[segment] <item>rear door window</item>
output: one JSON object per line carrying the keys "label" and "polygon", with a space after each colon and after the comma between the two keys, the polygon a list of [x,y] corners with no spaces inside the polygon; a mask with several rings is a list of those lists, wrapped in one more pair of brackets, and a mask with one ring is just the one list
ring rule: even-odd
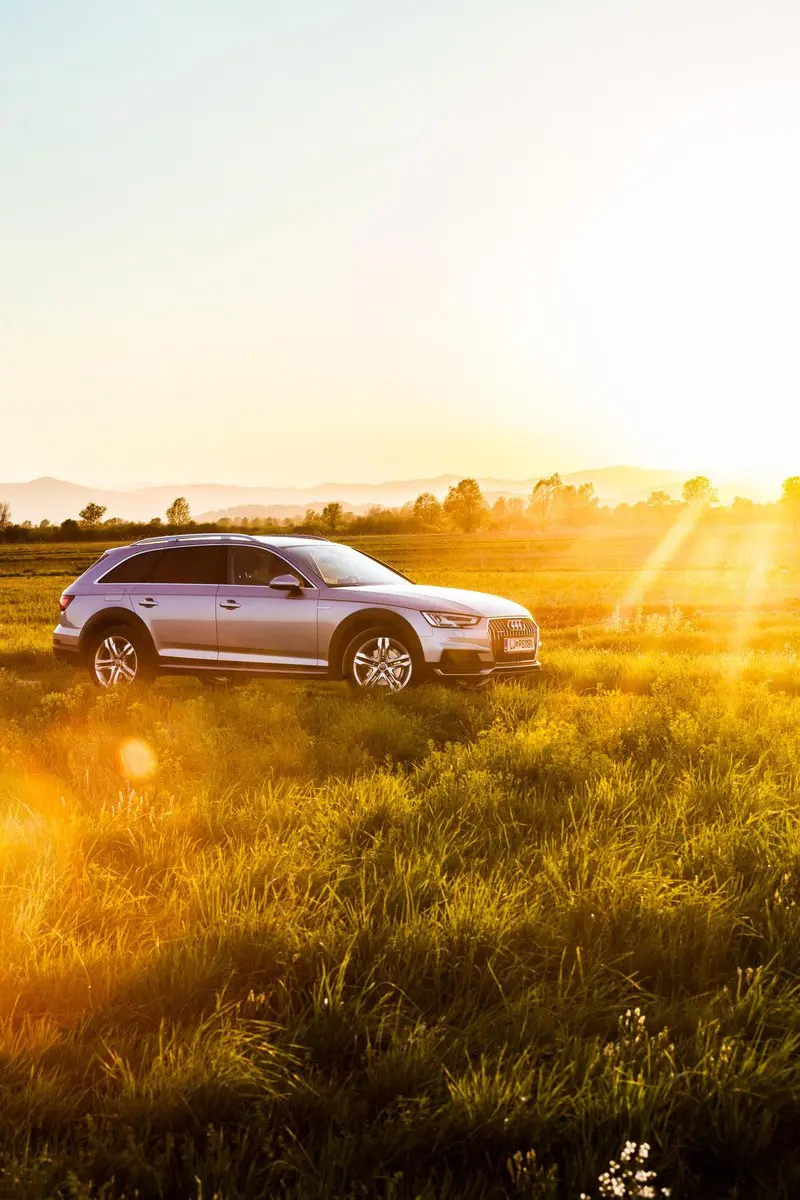
{"label": "rear door window", "polygon": [[206,547],[177,548],[166,550],[156,564],[151,578],[147,581],[156,584],[196,584],[215,585],[225,582],[226,560],[226,547]]}
{"label": "rear door window", "polygon": [[147,583],[152,581],[154,568],[158,562],[164,555],[164,550],[160,550],[147,552],[133,555],[123,561],[102,577],[101,583]]}

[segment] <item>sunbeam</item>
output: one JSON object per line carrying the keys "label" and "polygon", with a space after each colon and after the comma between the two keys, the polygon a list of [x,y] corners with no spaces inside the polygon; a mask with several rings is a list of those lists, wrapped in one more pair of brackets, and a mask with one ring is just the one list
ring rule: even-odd
{"label": "sunbeam", "polygon": [[738,611],[731,637],[728,661],[728,670],[731,678],[738,678],[743,669],[751,641],[754,627],[762,610],[767,593],[769,572],[774,564],[776,541],[778,530],[774,523],[753,526],[752,540],[747,549],[748,566],[747,573],[739,600]]}
{"label": "sunbeam", "polygon": [[620,606],[624,610],[638,607],[643,602],[643,598],[662,572],[673,559],[680,548],[695,528],[704,510],[701,505],[688,504],[679,510],[675,520],[648,557]]}

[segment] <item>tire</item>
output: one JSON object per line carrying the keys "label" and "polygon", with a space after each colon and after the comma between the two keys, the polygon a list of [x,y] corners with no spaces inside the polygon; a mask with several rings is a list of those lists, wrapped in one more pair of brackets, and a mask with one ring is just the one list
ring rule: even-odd
{"label": "tire", "polygon": [[424,682],[426,675],[423,657],[411,634],[390,626],[377,626],[361,630],[349,643],[342,659],[342,674],[350,687],[358,691],[373,691],[393,694]]}
{"label": "tire", "polygon": [[118,625],[101,630],[91,636],[87,646],[86,660],[92,684],[102,690],[128,686],[140,686],[150,683],[155,675],[155,657],[153,647],[148,636],[139,630],[123,625]]}

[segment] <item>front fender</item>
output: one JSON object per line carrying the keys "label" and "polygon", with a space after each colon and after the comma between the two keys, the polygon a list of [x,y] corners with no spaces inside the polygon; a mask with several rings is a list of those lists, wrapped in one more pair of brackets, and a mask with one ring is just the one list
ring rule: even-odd
{"label": "front fender", "polygon": [[[395,629],[411,640],[414,650],[421,658],[425,658],[418,633],[409,621],[392,609],[375,606],[368,608],[358,607],[354,609],[349,605],[338,606],[333,601],[330,611],[323,609],[319,613],[320,657],[327,662],[330,678],[342,679],[342,660],[346,647],[359,630],[384,625]],[[336,620],[335,607],[347,608],[347,612]]]}

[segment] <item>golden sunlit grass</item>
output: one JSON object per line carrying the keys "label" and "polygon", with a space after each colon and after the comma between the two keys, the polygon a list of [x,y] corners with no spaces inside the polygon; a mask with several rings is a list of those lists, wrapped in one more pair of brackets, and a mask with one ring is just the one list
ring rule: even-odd
{"label": "golden sunlit grass", "polygon": [[190,680],[162,680],[150,693],[99,694],[48,656],[49,627],[71,563],[62,552],[56,574],[0,576],[0,1197],[176,1197],[573,1197],[588,1190],[628,1138],[647,1143],[659,1182],[685,1197],[796,1196],[796,1097],[800,1091],[800,581],[777,534],[752,532],[723,569],[704,566],[694,535],[624,553],[610,545],[596,572],[580,572],[580,544],[548,561],[542,541],[509,549],[509,539],[417,539],[369,545],[417,577],[497,590],[531,605],[543,621],[545,675],[536,689],[505,686],[477,696],[432,687],[391,699],[349,697],[338,685],[261,684],[210,694]]}

